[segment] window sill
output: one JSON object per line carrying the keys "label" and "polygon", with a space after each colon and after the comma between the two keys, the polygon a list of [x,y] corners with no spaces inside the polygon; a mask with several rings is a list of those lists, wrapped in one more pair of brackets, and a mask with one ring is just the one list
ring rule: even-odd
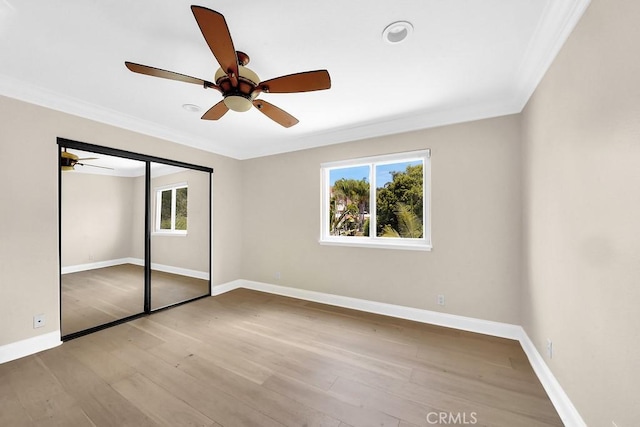
{"label": "window sill", "polygon": [[432,251],[432,245],[423,241],[417,242],[413,242],[399,241],[395,239],[365,239],[351,238],[355,240],[339,239],[341,240],[329,239],[323,239],[319,240],[319,245],[354,247],[381,249],[407,250],[422,251]]}
{"label": "window sill", "polygon": [[182,232],[178,231],[155,231],[150,234],[153,236],[161,236],[180,237],[184,237],[188,236],[186,231]]}

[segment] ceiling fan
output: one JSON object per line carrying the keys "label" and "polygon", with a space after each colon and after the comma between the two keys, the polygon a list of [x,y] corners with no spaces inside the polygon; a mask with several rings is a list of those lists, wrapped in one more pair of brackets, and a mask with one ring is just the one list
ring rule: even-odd
{"label": "ceiling fan", "polygon": [[76,165],[84,166],[88,166],[98,168],[114,170],[112,168],[82,163],[80,161],[93,160],[99,159],[94,157],[86,158],[80,158],[76,155],[72,153],[67,152],[65,147],[64,150],[60,152],[60,165],[62,171],[70,171],[75,170]]}
{"label": "ceiling fan", "polygon": [[331,85],[330,77],[327,70],[319,70],[297,73],[261,81],[256,73],[246,67],[250,60],[246,53],[235,50],[231,36],[224,16],[218,12],[199,6],[190,6],[193,14],[207,43],[220,66],[214,77],[215,83],[166,70],[125,61],[126,68],[137,73],[195,84],[220,91],[224,99],[212,107],[200,118],[207,120],[219,120],[229,109],[239,112],[247,111],[253,106],[272,120],[287,128],[299,123],[296,118],[267,101],[256,99],[261,93],[294,93],[329,89]]}

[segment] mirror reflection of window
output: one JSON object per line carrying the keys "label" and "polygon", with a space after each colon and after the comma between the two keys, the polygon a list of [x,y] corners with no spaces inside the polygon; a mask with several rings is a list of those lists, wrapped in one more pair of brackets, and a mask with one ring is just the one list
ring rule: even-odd
{"label": "mirror reflection of window", "polygon": [[188,184],[183,183],[172,185],[168,188],[162,188],[156,189],[155,198],[156,196],[156,205],[155,232],[171,232],[184,233],[187,231],[188,207]]}
{"label": "mirror reflection of window", "polygon": [[156,163],[151,163],[151,183],[153,211],[151,213],[152,228],[151,245],[151,309],[157,309],[209,294],[209,273],[210,259],[209,255],[210,191],[210,173]]}

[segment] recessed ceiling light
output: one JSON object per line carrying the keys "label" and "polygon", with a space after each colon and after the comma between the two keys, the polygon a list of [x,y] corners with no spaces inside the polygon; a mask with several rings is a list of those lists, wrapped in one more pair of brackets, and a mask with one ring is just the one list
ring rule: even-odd
{"label": "recessed ceiling light", "polygon": [[411,23],[407,21],[399,21],[392,23],[385,28],[382,34],[383,40],[388,43],[392,44],[396,44],[401,42],[405,40],[413,31],[413,27]]}
{"label": "recessed ceiling light", "polygon": [[193,104],[183,104],[182,106],[186,111],[194,113],[201,111],[201,107],[198,106]]}

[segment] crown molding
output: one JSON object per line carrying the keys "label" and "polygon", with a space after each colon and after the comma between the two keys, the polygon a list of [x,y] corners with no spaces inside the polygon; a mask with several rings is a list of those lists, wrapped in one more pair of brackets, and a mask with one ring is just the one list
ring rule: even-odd
{"label": "crown molding", "polygon": [[147,121],[110,109],[72,97],[7,76],[0,74],[0,95],[48,108],[57,111],[80,117],[153,137],[238,159],[241,153],[235,151],[231,147],[216,143],[214,139],[200,138],[190,134],[174,130],[154,122]]}
{"label": "crown molding", "polygon": [[392,117],[379,121],[365,122],[338,128],[333,128],[293,138],[265,139],[251,148],[247,148],[221,143],[214,138],[203,138],[189,133],[171,129],[158,123],[142,120],[132,116],[71,97],[9,77],[0,75],[0,94],[34,104],[157,138],[241,160],[377,137],[519,113],[522,111],[570,34],[590,4],[590,0],[547,0],[546,7],[537,25],[524,59],[513,75],[510,93],[495,99],[493,102],[434,111],[425,111]]}
{"label": "crown molding", "polygon": [[516,86],[514,90],[514,103],[518,108],[518,113],[523,110],[539,84],[589,5],[591,0],[548,0],[547,5],[534,33],[526,54],[515,76]]}

